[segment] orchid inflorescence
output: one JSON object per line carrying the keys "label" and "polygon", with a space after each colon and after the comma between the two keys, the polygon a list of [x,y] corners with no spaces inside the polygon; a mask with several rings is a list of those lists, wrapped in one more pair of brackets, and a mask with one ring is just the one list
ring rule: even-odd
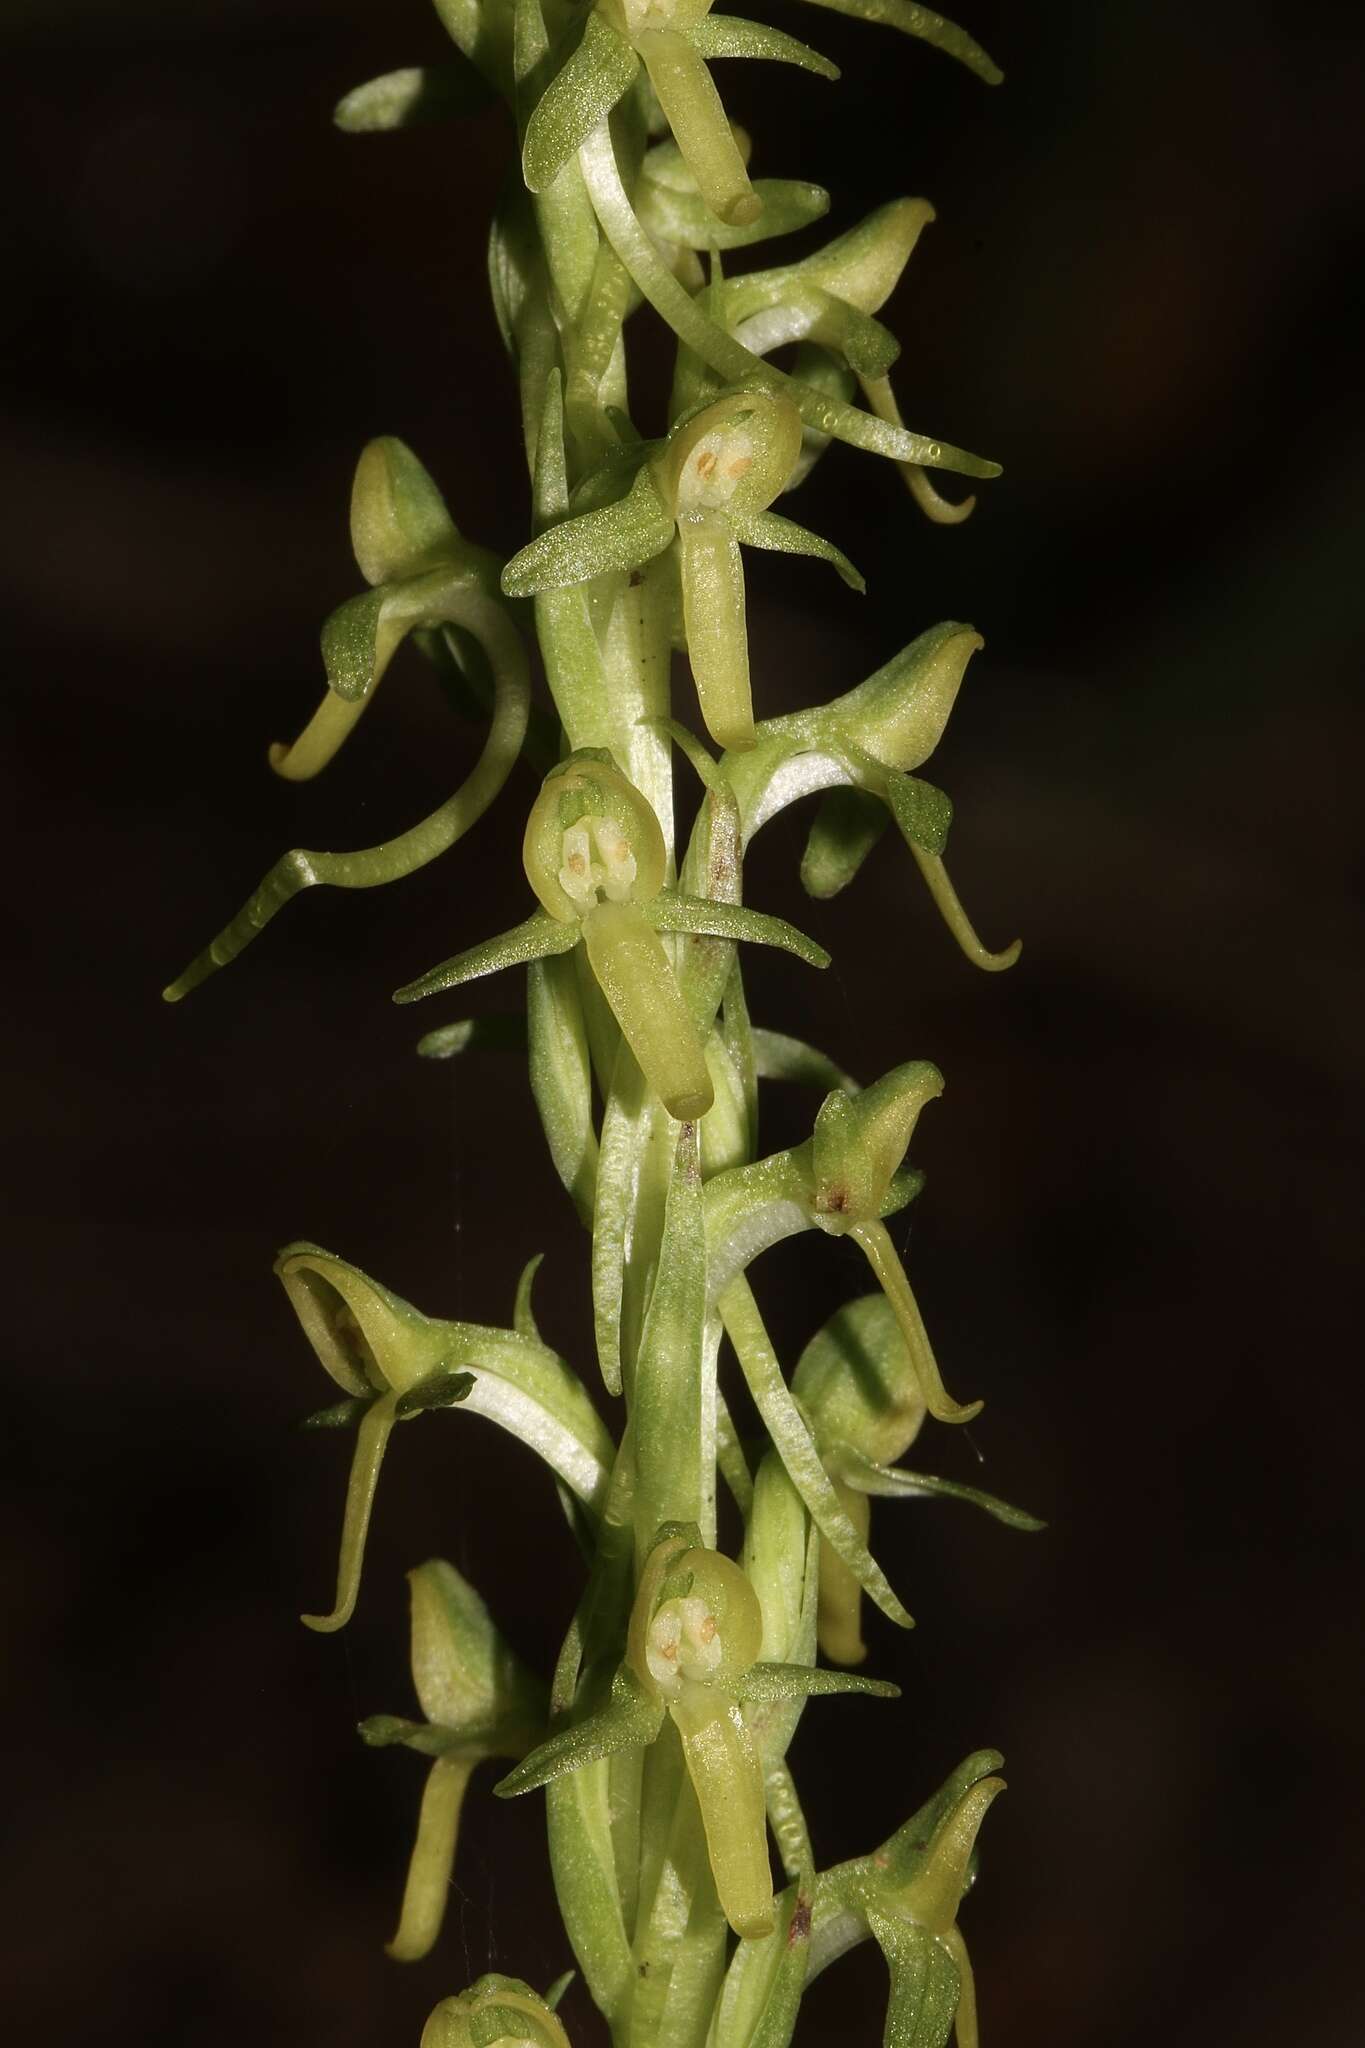
{"label": "orchid inflorescence", "polygon": [[[1016,1529],[1042,1524],[976,1488],[900,1464],[926,1422],[961,1426],[982,1408],[949,1393],[888,1220],[920,1193],[907,1153],[943,1075],[916,1059],[862,1087],[821,1050],[750,1020],[740,942],[775,947],[818,969],[830,956],[792,925],[743,902],[744,857],[756,832],[798,799],[817,798],[800,877],[817,900],[851,885],[885,827],[894,824],[966,958],[994,971],[1018,957],[983,945],[946,875],[950,800],[918,772],[937,744],[980,636],[954,621],[931,628],[830,703],[766,716],[750,670],[744,551],[805,554],[864,587],[839,547],[775,510],[838,440],[892,460],[928,517],[954,524],[974,502],[940,497],[929,470],[989,478],[997,466],[904,426],[890,379],[899,344],[880,316],[933,212],[925,200],[897,199],[809,254],[771,267],[733,268],[759,242],[810,227],[830,206],[820,186],[749,176],[750,138],[728,122],[710,67],[725,58],[772,58],[833,79],[836,67],[789,34],[714,12],[706,0],[435,0],[455,47],[448,65],[391,72],[348,93],[336,117],[350,133],[389,131],[505,100],[518,126],[521,176],[498,207],[488,255],[495,310],[518,384],[535,531],[508,561],[464,538],[419,458],[390,436],[362,450],[351,499],[351,542],[364,585],[323,626],[326,696],[298,738],[269,752],[276,773],[303,781],[327,766],[410,638],[461,711],[488,722],[483,750],[446,804],[396,838],[358,852],[291,852],[165,994],[176,1001],[241,952],[293,895],[314,884],[373,887],[408,876],[464,837],[524,763],[523,871],[536,907],[500,936],[479,930],[480,886],[460,893],[455,954],[396,991],[406,1005],[510,968],[526,970],[525,1026],[487,1015],[438,1023],[419,1048],[433,1058],[521,1043],[554,1167],[589,1233],[593,1330],[611,1427],[583,1377],[540,1333],[528,1263],[506,1324],[432,1317],[316,1244],[287,1246],[275,1268],[320,1363],[343,1395],[309,1424],[355,1433],[333,1606],[304,1620],[330,1633],[353,1615],[381,1467],[398,1425],[437,1413],[494,1421],[548,1467],[586,1570],[582,1595],[548,1682],[522,1663],[461,1571],[435,1558],[410,1573],[413,1683],[421,1718],[371,1714],[360,1734],[429,1762],[392,1956],[417,1961],[440,1933],[467,1786],[482,1764],[501,1759],[500,1798],[545,1790],[551,1860],[569,1947],[618,2048],[786,2048],[807,1983],[854,1946],[874,1942],[888,1968],[887,2048],[976,2048],[973,1979],[958,1921],[1000,1758],[979,1751],[879,1847],[820,1869],[786,1755],[809,1697],[843,1692],[893,1700],[896,1687],[862,1675],[864,1598],[902,1627],[912,1618],[870,1550],[872,1499],[963,1499]],[[851,1239],[875,1282],[813,1335],[788,1376],[766,1326],[752,1270],[767,1248],[803,1231]],[[434,2009],[421,2048],[568,2048],[563,1993],[491,1973]],[[666,419],[651,437],[631,416],[626,323],[646,303],[672,331],[677,351]],[[996,83],[1000,72],[965,32],[910,0],[814,0],[909,32]],[[814,1086],[821,1100],[802,1142],[766,1153],[759,1144],[760,1082]],[[731,1413],[719,1366],[727,1345],[763,1434],[749,1441]],[[672,653],[687,654],[702,729],[678,722],[669,685]],[[674,773],[682,762],[703,791],[689,835],[680,838]],[[533,704],[531,633],[548,681],[553,716]]]}

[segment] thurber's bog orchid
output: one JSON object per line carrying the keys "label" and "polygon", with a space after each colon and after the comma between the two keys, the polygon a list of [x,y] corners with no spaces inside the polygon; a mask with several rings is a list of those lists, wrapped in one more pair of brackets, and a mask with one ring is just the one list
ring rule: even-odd
{"label": "thurber's bog orchid", "polygon": [[[336,1396],[309,1424],[353,1436],[335,1595],[311,1628],[340,1630],[354,1613],[382,1465],[400,1424],[447,1431],[481,1415],[548,1468],[584,1566],[554,1672],[529,1670],[462,1573],[436,1557],[409,1572],[414,1713],[366,1717],[363,1740],[417,1751],[414,1846],[388,1953],[410,1964],[439,1943],[465,1796],[544,1798],[562,1934],[563,1975],[545,1989],[490,1973],[435,2006],[421,2048],[570,2048],[560,2000],[578,1975],[619,2048],[786,2048],[811,1981],[863,1943],[885,1958],[888,2048],[976,2048],[974,1983],[959,1920],[1001,1759],[974,1753],[908,1819],[895,1781],[885,1838],[848,1862],[821,1863],[787,1756],[811,1696],[830,1730],[899,1710],[895,1686],[865,1674],[864,1602],[904,1627],[912,1617],[871,1550],[873,1500],[958,1499],[1019,1530],[1042,1525],[988,1494],[900,1462],[924,1429],[960,1427],[982,1407],[939,1363],[888,1220],[921,1192],[909,1155],[919,1118],[944,1090],[939,1066],[914,1057],[863,1087],[822,1050],[750,1019],[744,980],[747,945],[777,946],[818,970],[829,955],[790,924],[744,902],[745,854],[756,832],[793,803],[815,799],[800,877],[812,898],[837,896],[893,826],[966,959],[993,972],[1017,957],[979,939],[945,869],[950,800],[922,775],[981,637],[957,621],[931,626],[831,702],[781,711],[751,669],[745,557],[760,549],[824,561],[855,592],[863,581],[837,545],[779,511],[836,441],[891,461],[928,518],[956,524],[975,500],[941,493],[930,472],[989,479],[997,466],[904,425],[892,378],[899,345],[882,316],[933,209],[901,197],[812,248],[829,194],[797,179],[750,179],[751,138],[728,121],[715,75],[730,60],[775,59],[832,81],[836,67],[791,35],[683,0],[435,0],[453,46],[444,65],[391,72],[348,93],[336,116],[348,133],[383,133],[505,102],[516,169],[492,220],[488,276],[520,403],[532,527],[509,560],[463,536],[421,460],[392,436],[362,449],[351,500],[351,542],[363,586],[322,627],[326,695],[303,731],[269,751],[276,774],[306,781],[345,743],[406,641],[487,737],[448,801],[392,840],[354,852],[291,851],[165,993],[178,1001],[242,951],[293,896],[316,884],[365,889],[400,879],[457,845],[498,797],[523,807],[526,917],[500,936],[479,929],[480,876],[453,891],[452,956],[396,991],[405,1005],[511,969],[525,986],[525,1020],[438,1016],[419,1046],[431,1058],[525,1054],[551,1160],[587,1237],[595,1370],[544,1342],[533,1307],[534,1257],[509,1304],[476,1322],[418,1310],[347,1260],[303,1241],[281,1251],[275,1271]],[[849,1238],[866,1263],[867,1287],[784,1361],[764,1320],[762,1253],[798,1232]],[[909,33],[995,84],[1000,72],[967,33],[910,0],[814,0]],[[628,339],[651,322],[674,342],[671,391],[659,417],[633,410]],[[777,1152],[759,1142],[761,1085],[811,1088],[807,1136]],[[680,722],[671,693],[673,654],[686,654],[700,720]],[[805,232],[802,254],[764,265],[758,245]]]}

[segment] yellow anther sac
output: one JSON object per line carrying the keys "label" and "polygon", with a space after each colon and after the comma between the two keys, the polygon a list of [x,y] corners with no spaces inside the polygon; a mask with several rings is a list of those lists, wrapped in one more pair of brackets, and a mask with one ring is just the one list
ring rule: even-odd
{"label": "yellow anther sac", "polygon": [[802,425],[797,408],[785,399],[762,391],[734,392],[701,410],[675,430],[654,468],[663,496],[679,518],[721,511],[740,518],[765,510],[783,489],[801,453]]}

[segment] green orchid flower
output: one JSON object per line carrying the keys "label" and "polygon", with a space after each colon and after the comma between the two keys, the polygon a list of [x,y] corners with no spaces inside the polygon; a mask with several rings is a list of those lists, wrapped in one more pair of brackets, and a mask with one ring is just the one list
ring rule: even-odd
{"label": "green orchid flower", "polygon": [[313,1419],[315,1427],[357,1426],[357,1441],[348,1486],[333,1611],[302,1616],[307,1626],[324,1633],[339,1629],[350,1619],[358,1595],[365,1543],[380,1470],[393,1426],[429,1409],[455,1405],[500,1424],[545,1461],[569,1493],[592,1514],[601,1506],[616,1450],[582,1386],[562,1359],[541,1342],[524,1313],[521,1328],[505,1329],[464,1322],[434,1321],[351,1265],[314,1245],[302,1243],[284,1248],[274,1267],[320,1363],[348,1398]]}
{"label": "green orchid flower", "polygon": [[949,620],[921,634],[872,675],[831,702],[760,722],[752,749],[727,756],[721,767],[739,808],[743,844],[791,803],[812,795],[822,796],[802,864],[802,883],[814,897],[832,897],[852,881],[887,825],[893,823],[910,851],[945,924],[967,959],[986,972],[1008,970],[1021,955],[1018,941],[996,952],[981,941],[949,878],[943,857],[954,808],[944,792],[914,773],[936,747],[950,715],[971,656],[985,644],[974,628]]}
{"label": "green orchid flower", "polygon": [[433,1759],[425,1787],[398,1928],[386,1951],[398,1961],[416,1961],[428,1953],[438,1936],[448,1896],[463,1801],[472,1771],[487,1758],[519,1758],[544,1737],[547,1708],[546,1688],[523,1665],[500,1635],[475,1589],[448,1562],[432,1560],[408,1574],[411,1599],[411,1669],[423,1723],[383,1714],[361,1722],[359,1734],[372,1748],[401,1744]]}
{"label": "green orchid flower", "polygon": [[802,1666],[760,1662],[764,1618],[754,1589],[738,1564],[702,1544],[696,1525],[669,1524],[660,1530],[643,1568],[630,1618],[625,1658],[614,1675],[607,1704],[550,1736],[495,1788],[501,1796],[517,1796],[605,1757],[657,1741],[667,1717],[678,1733],[689,1778],[700,1809],[713,1876],[725,1918],[742,1938],[761,1938],[773,1929],[774,1910],[767,1850],[764,1784],[759,1752],[741,1709],[745,1703],[854,1691],[885,1697],[899,1696],[893,1686]]}
{"label": "green orchid flower", "polygon": [[837,547],[769,510],[801,453],[801,419],[795,407],[780,396],[748,390],[731,392],[684,417],[643,465],[626,497],[550,526],[508,563],[502,578],[505,593],[520,597],[638,570],[676,543],[685,636],[705,724],[718,746],[744,750],[754,742],[741,545],[812,556],[830,563],[850,587],[862,591],[863,580]]}
{"label": "green orchid flower", "polygon": [[295,781],[316,775],[348,737],[405,636],[414,631],[426,639],[432,656],[465,671],[478,658],[491,678],[491,716],[487,740],[476,764],[454,794],[423,821],[377,846],[345,853],[293,849],[277,862],[235,917],[167,988],[164,997],[177,1002],[244,950],[293,896],[316,884],[352,889],[381,886],[409,875],[447,851],[477,822],[501,790],[526,741],[531,706],[529,669],[521,637],[497,593],[498,559],[461,539],[426,469],[400,441],[387,437],[368,443],[357,468],[351,503],[351,533],[357,561],[374,588],[335,611],[322,630],[329,691],[303,734],[289,747],[273,746],[269,757],[277,773]]}
{"label": "green orchid flower", "polygon": [[546,778],[528,822],[523,851],[526,875],[544,908],[509,932],[459,954],[395,993],[396,1002],[411,1002],[511,965],[543,960],[584,945],[592,975],[651,1089],[676,1120],[703,1116],[713,1101],[713,1086],[701,1042],[659,934],[686,933],[773,944],[818,967],[828,964],[828,954],[785,922],[738,906],[697,898],[665,887],[666,857],[659,819],[604,749],[573,753]]}
{"label": "green orchid flower", "polygon": [[367,443],[356,468],[351,501],[351,538],[356,561],[371,589],[333,611],[323,626],[321,642],[329,689],[313,719],[293,743],[272,745],[268,759],[277,773],[290,780],[311,779],[330,761],[362,715],[401,643],[413,631],[461,624],[468,594],[497,599],[498,558],[461,537],[435,484],[411,450],[393,436]]}
{"label": "green orchid flower", "polygon": [[[759,358],[793,343],[804,351],[796,373],[806,381],[827,382],[831,393],[847,401],[859,387],[874,415],[898,430],[904,426],[888,376],[901,351],[895,335],[876,318],[898,284],[925,228],[936,218],[928,200],[904,198],[884,204],[851,229],[801,261],[723,279],[715,274],[704,298],[708,315],[741,345]],[[954,504],[935,491],[923,462],[900,460],[897,465],[921,510],[938,523],[958,524],[973,511],[974,497]],[[693,355],[681,360],[674,400],[694,400],[716,385],[716,375]],[[802,481],[829,439],[808,430],[803,461],[795,467],[787,489]]]}
{"label": "green orchid flower", "polygon": [[426,2020],[419,2048],[571,2048],[569,2037],[554,2010],[556,1989],[561,1994],[567,1979],[543,1999],[524,1981],[490,1972],[466,1992],[443,2000]]}
{"label": "green orchid flower", "polygon": [[[843,1306],[804,1348],[792,1379],[792,1394],[809,1421],[814,1442],[843,1509],[865,1544],[869,1541],[871,1498],[957,1500],[977,1507],[1008,1527],[1036,1533],[1046,1523],[978,1488],[898,1466],[897,1462],[915,1439],[928,1412],[923,1391],[895,1304],[881,1293],[864,1296]],[[830,1545],[820,1546],[818,1630],[820,1651],[834,1664],[857,1665],[867,1656],[861,1630],[862,1588],[855,1574]]]}
{"label": "green orchid flower", "polygon": [[814,1890],[809,1974],[813,1977],[870,1933],[884,1954],[890,1977],[890,1994],[883,2040],[884,2048],[943,2048],[955,2025],[958,2048],[978,2048],[974,1983],[966,1946],[956,1921],[960,1904],[973,1879],[975,1840],[989,1808],[1006,1784],[995,1772],[1002,1758],[989,1750],[967,1758],[940,1792],[875,1853],[821,1873]]}

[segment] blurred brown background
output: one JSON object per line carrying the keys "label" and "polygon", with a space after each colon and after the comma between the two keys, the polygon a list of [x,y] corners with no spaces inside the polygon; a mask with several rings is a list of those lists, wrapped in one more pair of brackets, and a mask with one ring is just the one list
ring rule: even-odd
{"label": "blurred brown background", "polygon": [[[1358,1316],[1344,1312],[1359,1199],[1361,410],[1350,302],[1360,274],[1362,64],[1355,6],[961,3],[1009,79],[993,93],[927,50],[810,10],[773,15],[845,64],[841,87],[728,67],[727,102],[758,136],[756,169],[827,182],[838,228],[891,193],[928,191],[940,212],[892,306],[908,418],[1006,464],[964,530],[926,528],[889,469],[837,448],[794,510],[847,547],[870,577],[867,601],[771,557],[752,568],[757,695],[770,711],[843,689],[940,616],[972,618],[988,636],[931,773],[956,797],[954,876],[989,940],[1026,939],[1015,973],[986,979],[960,961],[889,843],[840,904],[806,906],[794,881],[804,822],[775,827],[754,858],[751,893],[835,946],[828,977],[769,960],[752,970],[757,1019],[807,1031],[866,1077],[909,1055],[939,1060],[949,1091],[923,1122],[910,1265],[952,1386],[989,1402],[970,1438],[938,1429],[913,1455],[1046,1514],[1050,1532],[1023,1538],[950,1508],[885,1508],[879,1549],[921,1623],[910,1638],[873,1623],[874,1668],[901,1680],[902,1705],[816,1704],[795,1753],[825,1861],[868,1847],[976,1744],[1003,1747],[1012,1789],[986,1830],[984,1874],[966,1912],[989,2048],[1202,2048],[1359,2039]],[[174,1013],[156,995],[288,844],[369,844],[438,803],[473,755],[414,660],[401,663],[336,769],[302,792],[269,780],[264,743],[295,731],[320,689],[316,625],[355,585],[344,524],[351,465],[367,435],[396,431],[421,451],[468,533],[510,551],[527,517],[512,397],[485,294],[481,240],[509,143],[499,115],[409,137],[344,140],[328,127],[337,95],[372,72],[441,55],[443,34],[421,0],[11,0],[4,7],[3,405],[9,815],[11,1331],[7,1402],[4,2005],[13,2042],[413,2048],[429,2006],[491,1965],[545,1982],[567,1964],[544,1873],[538,1805],[471,1797],[445,1940],[411,1971],[386,1962],[422,1766],[359,1748],[358,1715],[409,1708],[402,1569],[439,1550],[471,1572],[525,1654],[549,1660],[577,1583],[550,1491],[518,1447],[454,1416],[402,1432],[383,1482],[359,1618],[340,1639],[310,1638],[294,1619],[329,1589],[347,1449],[292,1428],[329,1394],[269,1272],[276,1246],[304,1234],[348,1254],[433,1311],[505,1321],[521,1260],[547,1248],[540,1303],[550,1334],[583,1359],[584,1248],[549,1175],[518,1062],[486,1054],[434,1068],[412,1056],[418,1028],[515,998],[495,981],[418,1019],[387,1004],[396,983],[521,913],[522,780],[465,848],[398,890],[298,902],[235,969]],[[838,1246],[795,1245],[756,1272],[789,1354],[863,1277]],[[881,1965],[868,1951],[824,1979],[808,2008],[810,2041],[878,2041]],[[771,1144],[807,1129],[813,1102],[773,1097]],[[597,2039],[580,1990],[567,2007],[577,2043]]]}

